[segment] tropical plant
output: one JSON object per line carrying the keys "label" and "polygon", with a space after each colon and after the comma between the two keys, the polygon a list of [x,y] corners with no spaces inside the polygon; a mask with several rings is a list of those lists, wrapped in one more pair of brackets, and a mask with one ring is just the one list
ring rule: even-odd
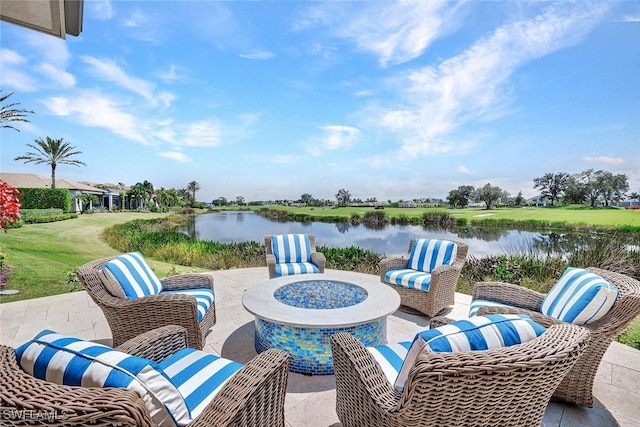
{"label": "tropical plant", "polygon": [[66,164],[78,166],[87,164],[71,157],[82,153],[68,143],[63,141],[63,138],[58,139],[54,139],[47,137],[45,141],[40,138],[35,140],[36,145],[30,144],[25,144],[36,151],[28,152],[21,156],[17,156],[14,160],[22,160],[26,163],[49,164],[51,168],[51,188],[55,188],[55,172],[58,164]]}
{"label": "tropical plant", "polygon": [[[34,111],[29,110],[14,108],[20,104],[18,102],[5,105],[0,105],[0,123],[2,123],[2,128],[6,128],[13,129],[17,131],[21,131],[15,127],[11,124],[5,124],[5,122],[30,122],[26,118],[26,114],[34,114]],[[13,95],[13,92],[6,95],[2,95],[2,89],[0,89],[0,103],[4,103],[7,99]]]}
{"label": "tropical plant", "polygon": [[339,206],[348,206],[351,200],[351,196],[348,190],[341,188],[336,194],[335,196]]}
{"label": "tropical plant", "polygon": [[201,188],[200,184],[196,181],[192,181],[188,183],[187,187],[187,191],[191,193],[191,199],[192,205],[195,204],[196,198],[196,191],[200,190]]}
{"label": "tropical plant", "polygon": [[21,203],[19,198],[20,192],[5,182],[0,180],[0,227],[6,232],[7,223],[12,224],[20,218],[20,209]]}

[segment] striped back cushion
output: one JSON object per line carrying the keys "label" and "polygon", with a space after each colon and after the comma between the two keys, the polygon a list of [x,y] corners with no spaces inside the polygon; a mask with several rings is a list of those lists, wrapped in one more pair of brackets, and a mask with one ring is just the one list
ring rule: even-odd
{"label": "striped back cushion", "polygon": [[276,263],[294,263],[309,262],[311,259],[311,246],[309,236],[305,234],[287,234],[283,235],[273,235],[271,241],[271,248],[276,260]]}
{"label": "striped back cushion", "polygon": [[457,253],[457,245],[453,242],[444,240],[430,239],[416,239],[413,245],[409,256],[408,267],[410,269],[422,271],[429,273],[439,266],[452,264],[455,261]]}
{"label": "striped back cushion", "polygon": [[188,409],[181,394],[165,375],[159,365],[147,359],[128,355],[103,345],[58,334],[49,330],[44,330],[32,340],[15,349],[17,360],[24,371],[37,378],[58,384],[87,387],[107,387],[126,388],[136,391],[143,399],[154,421],[160,426],[175,426],[177,419],[188,417]]}
{"label": "striped back cushion", "polygon": [[422,352],[450,352],[477,351],[510,346],[527,342],[541,335],[545,331],[544,327],[536,323],[527,315],[504,314],[506,315],[491,314],[486,316],[479,316],[454,322],[450,324],[418,333],[414,338],[394,385],[397,390],[402,391],[410,371],[413,367],[418,356]]}
{"label": "striped back cushion", "polygon": [[601,277],[584,269],[568,267],[558,281],[544,298],[541,307],[541,313],[568,323],[572,323],[581,325],[593,322],[603,317],[613,306],[618,296],[618,289]]}
{"label": "striped back cushion", "polygon": [[157,294],[162,291],[162,285],[160,281],[153,271],[149,266],[140,252],[131,252],[120,256],[106,263],[102,268],[105,278],[112,283],[117,283],[123,290],[127,299],[134,299],[145,296]]}
{"label": "striped back cushion", "polygon": [[193,348],[186,348],[176,353],[159,364],[169,377],[171,381],[183,395],[190,413],[189,419],[180,421],[189,422],[199,416],[206,407],[227,382],[243,365]]}

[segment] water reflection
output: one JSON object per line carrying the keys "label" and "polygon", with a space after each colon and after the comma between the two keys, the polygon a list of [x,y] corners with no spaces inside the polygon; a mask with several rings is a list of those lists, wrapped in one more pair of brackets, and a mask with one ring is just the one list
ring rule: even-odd
{"label": "water reflection", "polygon": [[455,230],[433,229],[410,225],[388,225],[381,229],[368,228],[361,224],[355,225],[348,222],[340,223],[304,222],[279,222],[266,219],[252,212],[244,211],[226,211],[217,213],[198,215],[181,231],[194,238],[225,243],[248,241],[263,242],[266,234],[301,233],[315,234],[318,246],[339,247],[354,246],[371,250],[382,255],[394,255],[407,254],[409,240],[413,237],[425,237],[463,241],[469,245],[469,254],[477,258],[491,255],[540,253],[545,254],[560,254],[573,252],[577,247],[583,247],[594,237],[590,234],[564,234],[552,232],[543,233],[526,231],[471,227]]}

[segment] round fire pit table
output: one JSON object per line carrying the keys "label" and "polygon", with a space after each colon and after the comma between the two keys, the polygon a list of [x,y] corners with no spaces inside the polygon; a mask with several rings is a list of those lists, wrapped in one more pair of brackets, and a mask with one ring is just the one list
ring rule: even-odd
{"label": "round fire pit table", "polygon": [[253,286],[244,293],[242,300],[243,306],[255,316],[255,346],[257,353],[273,347],[287,351],[290,355],[290,371],[303,374],[320,375],[333,374],[333,362],[329,337],[338,332],[349,332],[366,346],[373,346],[386,343],[386,317],[397,310],[400,304],[400,298],[397,292],[381,283],[378,276],[344,271],[333,271],[322,274],[308,274],[288,276],[267,280]]}

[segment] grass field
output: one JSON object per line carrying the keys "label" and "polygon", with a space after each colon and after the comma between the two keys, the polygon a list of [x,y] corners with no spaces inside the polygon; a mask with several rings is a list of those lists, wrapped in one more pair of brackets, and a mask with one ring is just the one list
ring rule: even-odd
{"label": "grass field", "polygon": [[[474,219],[492,218],[497,219],[530,220],[541,220],[553,222],[565,222],[573,224],[619,226],[628,225],[640,227],[640,210],[635,210],[620,208],[591,208],[577,205],[573,206],[547,208],[539,207],[509,208],[500,208],[488,210],[481,208],[449,209],[437,208],[386,208],[382,211],[389,217],[405,216],[409,218],[420,218],[425,212],[445,211],[456,217],[466,218],[469,222]],[[376,211],[371,207],[349,207],[327,208],[272,206],[271,209],[286,211],[291,213],[324,217],[338,216],[349,217],[354,214],[361,215],[369,211]]]}
{"label": "grass field", "polygon": [[[10,288],[20,290],[18,295],[0,297],[2,302],[28,299],[65,293],[73,289],[73,284],[68,284],[68,277],[81,265],[92,260],[121,253],[106,244],[100,237],[102,229],[120,223],[125,223],[137,218],[151,218],[163,216],[167,214],[139,213],[125,213],[106,213],[81,215],[76,219],[40,224],[31,224],[15,229],[9,229],[7,233],[0,232],[0,252],[4,254],[6,263],[10,269]],[[149,259],[150,264],[161,278],[165,276],[173,265]],[[199,269],[185,268],[181,271],[196,271]]]}

